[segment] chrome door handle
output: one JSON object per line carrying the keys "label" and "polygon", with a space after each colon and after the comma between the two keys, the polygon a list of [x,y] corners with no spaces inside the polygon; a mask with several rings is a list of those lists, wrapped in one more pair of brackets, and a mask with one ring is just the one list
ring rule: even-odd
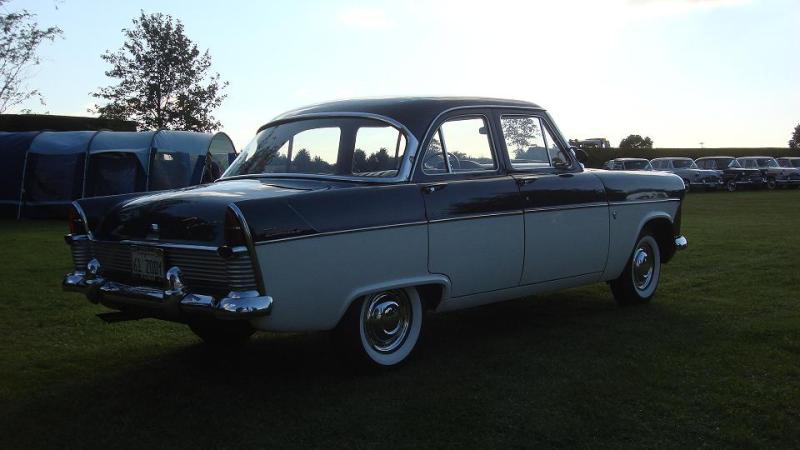
{"label": "chrome door handle", "polygon": [[427,194],[430,194],[443,189],[446,187],[446,184],[442,183],[438,184],[436,184],[428,185],[422,187],[422,191]]}
{"label": "chrome door handle", "polygon": [[519,187],[520,186],[524,186],[528,184],[532,183],[536,180],[533,178],[517,178],[516,181]]}

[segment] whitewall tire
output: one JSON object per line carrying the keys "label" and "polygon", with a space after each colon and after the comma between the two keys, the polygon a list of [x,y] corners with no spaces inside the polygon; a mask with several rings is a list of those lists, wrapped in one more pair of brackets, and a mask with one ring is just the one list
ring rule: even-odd
{"label": "whitewall tire", "polygon": [[661,257],[659,245],[650,231],[644,230],[638,239],[627,265],[620,276],[609,283],[613,294],[618,303],[623,306],[649,302],[656,292],[660,280],[661,266]]}
{"label": "whitewall tire", "polygon": [[391,367],[406,361],[415,348],[421,334],[424,312],[418,292],[413,288],[404,288],[382,291],[366,296],[351,307],[336,331],[336,338],[340,346],[352,360],[362,365],[377,367]]}

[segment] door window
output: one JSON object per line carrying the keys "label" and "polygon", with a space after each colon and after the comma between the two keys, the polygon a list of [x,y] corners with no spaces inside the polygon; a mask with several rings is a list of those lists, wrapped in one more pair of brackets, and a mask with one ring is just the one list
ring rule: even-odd
{"label": "door window", "polygon": [[497,165],[490,143],[487,123],[483,117],[467,117],[449,120],[442,124],[436,132],[429,143],[423,158],[423,171],[427,174],[464,173],[496,170]]}
{"label": "door window", "polygon": [[505,142],[512,168],[519,170],[552,167],[569,167],[570,161],[564,150],[544,126],[540,118],[533,116],[515,116],[501,116],[501,125]]}

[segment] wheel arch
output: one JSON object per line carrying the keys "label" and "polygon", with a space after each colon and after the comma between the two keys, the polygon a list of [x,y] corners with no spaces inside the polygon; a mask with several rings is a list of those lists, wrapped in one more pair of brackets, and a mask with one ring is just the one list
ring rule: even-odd
{"label": "wheel arch", "polygon": [[639,237],[645,231],[650,231],[653,235],[659,246],[661,257],[661,262],[666,263],[671,259],[675,252],[675,247],[674,243],[675,235],[674,231],[673,218],[664,212],[649,214],[643,219],[639,229]]}
{"label": "wheel arch", "polygon": [[414,277],[382,282],[356,288],[348,296],[341,309],[337,323],[340,323],[346,315],[349,309],[361,299],[369,295],[387,290],[396,289],[412,288],[416,289],[425,310],[435,310],[443,299],[447,298],[451,291],[451,284],[449,278],[443,275],[431,274],[427,276]]}

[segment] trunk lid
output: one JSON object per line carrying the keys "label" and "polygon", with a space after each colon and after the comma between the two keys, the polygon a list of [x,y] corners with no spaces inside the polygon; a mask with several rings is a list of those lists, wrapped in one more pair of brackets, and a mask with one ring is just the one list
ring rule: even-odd
{"label": "trunk lid", "polygon": [[130,240],[160,241],[214,245],[222,245],[224,238],[224,224],[228,205],[245,200],[278,198],[301,194],[306,192],[337,187],[343,183],[320,180],[285,179],[234,179],[176,190],[157,192],[122,201],[108,210],[94,231],[96,238],[109,241]]}

